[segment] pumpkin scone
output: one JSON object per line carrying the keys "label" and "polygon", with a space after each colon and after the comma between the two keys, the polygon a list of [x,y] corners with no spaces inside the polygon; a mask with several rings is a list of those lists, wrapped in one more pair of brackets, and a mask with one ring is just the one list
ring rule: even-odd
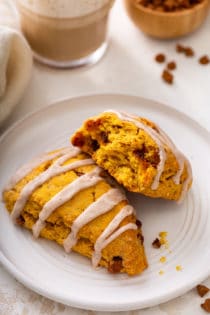
{"label": "pumpkin scone", "polygon": [[32,231],[35,238],[40,236],[47,239],[52,240],[63,246],[66,252],[74,251],[91,258],[94,267],[103,266],[113,273],[122,272],[133,276],[140,273],[148,266],[144,251],[140,220],[137,220],[134,209],[128,202],[124,193],[108,175],[105,171],[98,167],[90,157],[79,149],[71,146],[66,148],[48,153],[30,162],[17,171],[3,192],[3,199],[14,223],[24,227]]}
{"label": "pumpkin scone", "polygon": [[159,126],[147,119],[114,110],[109,110],[89,119],[85,121],[83,125],[71,138],[72,144],[90,155],[98,165],[106,170],[121,184],[130,191],[140,193],[153,198],[163,198],[173,200],[183,200],[192,183],[192,173],[190,164],[185,156],[178,150],[173,142]]}

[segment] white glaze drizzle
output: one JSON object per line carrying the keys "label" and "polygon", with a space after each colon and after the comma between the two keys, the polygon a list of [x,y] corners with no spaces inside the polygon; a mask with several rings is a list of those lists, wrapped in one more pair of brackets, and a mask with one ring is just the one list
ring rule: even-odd
{"label": "white glaze drizzle", "polygon": [[71,228],[71,232],[64,242],[64,247],[66,251],[67,252],[71,252],[70,251],[77,241],[77,234],[82,227],[97,217],[109,211],[122,200],[126,200],[126,196],[120,191],[117,189],[112,188],[114,189],[111,189],[100,197],[93,203],[82,212],[76,219],[73,223]]}
{"label": "white glaze drizzle", "polygon": [[[66,186],[50,200],[46,203],[39,214],[39,218],[34,225],[32,229],[34,237],[38,237],[42,229],[45,225],[45,220],[59,207],[65,203],[69,200],[76,194],[80,191],[86,188],[90,187],[94,185],[98,182],[102,180],[102,178],[98,175],[101,171],[100,167],[96,167],[91,171],[78,178]],[[83,160],[84,163],[88,164],[88,160]],[[71,165],[75,164],[76,163],[72,163]]]}
{"label": "white glaze drizzle", "polygon": [[53,177],[73,169],[77,167],[89,164],[94,164],[93,160],[91,159],[77,161],[70,164],[64,165],[62,165],[64,162],[78,154],[78,150],[72,150],[72,152],[66,154],[57,159],[48,169],[36,177],[25,186],[24,187],[15,203],[14,207],[11,214],[11,218],[15,221],[20,214],[24,207],[28,199],[35,189],[39,187],[44,183]]}
{"label": "white glaze drizzle", "polygon": [[133,207],[129,205],[125,206],[121,210],[114,218],[109,224],[98,238],[94,246],[94,252],[92,258],[92,263],[95,268],[98,264],[101,258],[101,253],[103,249],[117,237],[124,232],[129,229],[135,229],[136,231],[137,227],[135,223],[129,223],[119,228],[118,228],[123,219],[133,213]]}
{"label": "white glaze drizzle", "polygon": [[[63,165],[67,160],[77,155],[80,151],[79,149],[71,147],[59,151],[54,154],[45,155],[34,160],[23,167],[17,172],[10,182],[10,186],[12,187],[20,180],[40,164],[46,161],[58,158],[48,169],[29,182],[22,190],[18,199],[17,199],[11,214],[12,219],[15,220],[21,213],[25,205],[33,191],[51,178],[55,176],[81,166],[94,164],[93,160],[91,159],[78,160],[67,165]],[[90,187],[104,179],[100,176],[101,168],[96,166],[93,170],[88,173],[86,173],[66,186],[44,205],[39,214],[39,218],[33,226],[32,231],[34,236],[38,237],[42,229],[45,227],[47,218],[59,207],[72,198],[76,194],[83,189]],[[82,227],[95,218],[109,211],[122,200],[126,200],[126,197],[122,191],[116,188],[112,188],[100,197],[80,214],[73,223],[70,232],[63,245],[65,249],[68,253],[77,241],[77,233]],[[95,266],[99,263],[102,249],[124,232],[130,229],[137,229],[136,224],[130,223],[123,226],[118,229],[118,226],[125,217],[135,212],[132,206],[124,206],[121,210],[112,220],[99,238],[98,238],[92,260]]]}
{"label": "white glaze drizzle", "polygon": [[179,166],[179,168],[177,172],[173,177],[173,179],[174,183],[178,185],[180,183],[180,179],[184,169],[185,162],[185,158],[183,154],[178,150],[173,142],[159,126],[159,130],[164,140],[167,145],[171,150],[174,155],[175,156]]}
{"label": "white glaze drizzle", "polygon": [[178,162],[179,166],[179,168],[177,172],[173,177],[174,183],[178,185],[179,183],[180,185],[181,176],[184,170],[185,164],[187,168],[187,176],[184,182],[182,187],[182,191],[178,201],[178,203],[181,203],[184,199],[187,193],[189,185],[192,180],[192,170],[191,165],[187,158],[184,156],[182,152],[178,150],[173,142],[165,133],[160,127],[159,129],[160,131],[165,140],[167,145],[170,147]]}
{"label": "white glaze drizzle", "polygon": [[178,201],[179,204],[183,201],[187,193],[188,189],[188,187],[190,183],[192,180],[192,170],[191,165],[187,159],[187,172],[188,176],[184,182],[182,187],[182,191],[180,197]]}
{"label": "white glaze drizzle", "polygon": [[184,183],[183,182],[182,192],[178,202],[181,202],[184,198],[188,190],[188,186],[192,179],[192,171],[191,166],[189,162],[186,158],[177,148],[173,142],[163,130],[159,126],[158,129],[159,133],[149,126],[147,126],[137,120],[138,118],[137,116],[131,115],[127,113],[120,112],[113,110],[108,110],[107,113],[113,113],[117,115],[121,120],[130,121],[134,123],[137,127],[142,129],[146,131],[156,143],[158,147],[160,160],[159,164],[157,168],[157,173],[151,186],[153,190],[157,189],[159,184],[160,178],[164,169],[166,159],[166,155],[164,147],[164,143],[169,147],[176,158],[179,166],[177,173],[173,176],[173,180],[176,185],[180,184],[181,176],[183,172],[185,164],[186,163],[188,175]]}
{"label": "white glaze drizzle", "polygon": [[[37,157],[17,170],[15,174],[14,174],[5,188],[5,190],[9,190],[13,188],[17,183],[30,173],[30,172],[41,164],[48,161],[51,161],[56,158],[71,151],[72,151],[72,147],[68,148],[68,147],[54,153],[47,153],[43,155]],[[79,149],[75,148],[79,154],[80,150]]]}

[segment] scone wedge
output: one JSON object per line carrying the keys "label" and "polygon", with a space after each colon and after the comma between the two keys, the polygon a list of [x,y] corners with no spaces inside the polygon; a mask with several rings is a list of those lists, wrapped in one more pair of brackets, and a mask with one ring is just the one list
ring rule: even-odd
{"label": "scone wedge", "polygon": [[192,175],[190,163],[184,155],[178,150],[173,142],[159,126],[147,119],[136,116],[126,113],[113,110],[109,110],[89,119],[85,121],[83,125],[73,136],[71,140],[73,145],[79,147],[85,152],[89,153],[96,163],[107,171],[121,184],[130,191],[140,193],[153,198],[163,198],[173,200],[183,200],[192,183]]}
{"label": "scone wedge", "polygon": [[140,274],[147,266],[147,261],[145,255],[140,221],[136,219],[135,211],[126,198],[125,194],[107,174],[104,170],[97,166],[87,154],[81,152],[78,148],[70,147],[44,154],[25,165],[13,176],[2,194],[6,207],[15,223],[32,231],[35,238],[40,237],[55,241],[64,247],[67,252],[74,251],[90,258],[94,267],[101,266],[105,267],[112,273],[122,272],[131,275]]}

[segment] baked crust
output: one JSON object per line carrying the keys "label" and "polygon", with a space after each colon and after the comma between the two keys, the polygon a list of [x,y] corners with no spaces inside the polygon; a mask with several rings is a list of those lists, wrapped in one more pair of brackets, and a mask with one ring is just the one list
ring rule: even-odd
{"label": "baked crust", "polygon": [[179,170],[179,163],[170,145],[163,143],[163,149],[166,159],[159,181],[158,185],[154,190],[152,187],[160,161],[160,150],[157,144],[148,132],[143,129],[138,127],[134,122],[139,123],[146,128],[150,128],[151,132],[158,138],[162,133],[159,127],[154,123],[144,118],[125,115],[125,117],[132,117],[133,121],[123,120],[119,117],[121,113],[118,114],[113,111],[108,111],[86,120],[81,128],[72,136],[71,140],[72,144],[80,148],[85,152],[89,153],[96,163],[103,168],[121,184],[130,191],[140,193],[153,198],[163,198],[173,200],[179,200],[185,185],[186,193],[192,183],[190,165],[184,156],[184,165],[179,184],[175,183],[174,178]]}
{"label": "baked crust", "polygon": [[[112,188],[114,184],[107,181],[107,174],[103,171],[100,175],[102,180],[94,185],[78,192],[75,196],[59,207],[46,219],[46,225],[41,231],[40,236],[47,239],[55,241],[62,246],[64,241],[68,236],[71,231],[71,227],[76,218],[90,205],[101,196]],[[137,230],[131,229],[126,231],[117,237],[102,250],[102,256],[99,265],[105,267],[111,272],[124,272],[133,275],[141,273],[147,267],[147,263],[142,242],[141,228],[138,223]],[[85,165],[53,177],[39,187],[31,194],[19,216],[15,219],[17,224],[31,230],[37,220],[43,206],[68,184],[94,169],[97,165]],[[97,239],[111,221],[122,208],[128,204],[128,200],[123,200],[106,213],[97,217],[82,227],[78,233],[78,240],[72,250],[90,258],[92,257],[95,243]],[[11,213],[18,198],[24,187],[31,181],[50,167],[58,158],[44,162],[34,169],[22,179],[12,188],[4,191],[3,197],[7,210]],[[85,153],[79,153],[78,155],[66,161],[63,165],[67,165],[76,161],[89,158]],[[125,225],[128,223],[132,223],[136,224],[136,219],[135,214],[131,214],[123,219],[119,226]]]}

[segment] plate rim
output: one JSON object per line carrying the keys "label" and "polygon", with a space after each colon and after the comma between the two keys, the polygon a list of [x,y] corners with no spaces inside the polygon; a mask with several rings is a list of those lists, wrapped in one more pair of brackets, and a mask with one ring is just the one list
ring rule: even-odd
{"label": "plate rim", "polygon": [[68,301],[60,297],[54,296],[43,289],[35,285],[32,279],[27,280],[23,273],[20,271],[0,252],[0,262],[3,266],[9,273],[11,275],[22,284],[26,287],[30,289],[40,295],[51,300],[51,301],[61,303],[67,306],[84,310],[101,311],[117,312],[122,311],[131,311],[143,309],[153,307],[163,303],[165,303],[182,295],[186,293],[193,288],[198,284],[206,279],[207,277],[203,275],[199,275],[194,281],[187,285],[183,288],[177,290],[177,295],[175,296],[171,293],[169,293],[160,298],[156,298],[153,302],[144,304],[141,306],[136,302],[132,302],[132,304],[122,303],[118,306],[114,303],[109,305],[105,304],[97,304],[97,300],[93,306],[92,302],[81,303],[81,300],[79,299],[71,301],[70,298]]}
{"label": "plate rim", "polygon": [[[35,292],[52,300],[73,307],[98,311],[114,311],[112,312],[134,310],[147,307],[151,307],[161,303],[166,302],[185,293],[191,289],[197,284],[207,278],[210,274],[210,269],[200,273],[190,283],[178,289],[175,297],[173,292],[169,293],[160,298],[156,298],[153,302],[139,305],[137,301],[124,305],[122,302],[119,307],[116,304],[102,305],[100,301],[97,305],[97,299],[94,305],[86,300],[85,302],[81,302],[81,299],[68,299],[68,301],[64,298],[55,296],[51,293],[46,292],[46,290],[41,288],[34,283],[33,279],[29,279],[24,273],[16,268],[16,266],[9,261],[0,248],[0,262],[9,273],[21,283]],[[77,101],[81,100],[81,103],[84,99],[91,98],[123,98],[131,99],[141,102],[141,101],[152,104],[162,109],[173,113],[183,120],[183,118],[189,122],[193,126],[199,129],[200,132],[206,137],[210,139],[210,131],[185,113],[170,106],[154,100],[134,95],[109,93],[97,94],[87,94],[79,96],[63,98],[27,114],[22,118],[18,120],[7,129],[0,137],[0,145],[6,137],[27,120],[46,112],[50,109],[58,106],[63,103]]]}
{"label": "plate rim", "polygon": [[54,101],[45,106],[32,111],[31,112],[24,115],[24,116],[13,123],[0,135],[0,143],[3,141],[4,137],[5,137],[17,127],[23,123],[26,120],[32,117],[37,115],[42,112],[48,111],[48,109],[54,107],[54,108],[58,106],[58,104],[64,103],[68,101],[72,101],[80,99],[84,99],[88,97],[92,97],[113,98],[113,97],[117,98],[121,97],[132,98],[141,101],[145,101],[149,103],[155,103],[157,107],[161,107],[167,110],[169,109],[174,113],[178,114],[180,118],[181,117],[184,118],[189,121],[198,128],[200,129],[200,131],[208,134],[208,137],[210,137],[210,130],[209,130],[204,126],[203,126],[196,120],[179,109],[176,109],[173,107],[164,103],[162,103],[153,99],[147,98],[132,94],[114,93],[97,93],[91,94],[93,93],[88,93],[78,96],[61,98]]}

